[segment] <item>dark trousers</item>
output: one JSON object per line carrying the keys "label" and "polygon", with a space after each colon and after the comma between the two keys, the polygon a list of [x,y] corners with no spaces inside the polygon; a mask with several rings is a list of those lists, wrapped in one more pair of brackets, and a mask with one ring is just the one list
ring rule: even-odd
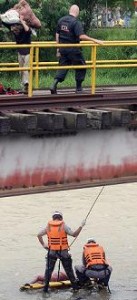
{"label": "dark trousers", "polygon": [[106,286],[107,286],[111,275],[112,269],[112,267],[108,266],[101,269],[95,268],[96,267],[87,269],[83,266],[75,266],[76,274],[78,278],[81,283],[85,283],[88,282],[89,278],[92,278],[97,280],[98,284],[102,284],[102,283]]}
{"label": "dark trousers", "polygon": [[72,261],[71,257],[68,252],[69,251],[65,250],[63,251],[49,251],[46,259],[46,263],[45,278],[45,289],[49,289],[48,288],[52,273],[54,269],[57,259],[61,259],[60,260],[67,275],[72,284],[72,287],[75,288],[76,284],[76,279],[73,270],[72,265]]}
{"label": "dark trousers", "polygon": [[[59,64],[60,66],[75,65],[84,65],[86,64],[83,56],[81,51],[79,50],[80,49],[76,50],[72,48],[70,49],[66,49],[60,50],[61,56],[59,60]],[[86,73],[86,69],[76,69],[75,72],[75,80],[78,82],[82,82],[85,78]],[[62,70],[58,70],[56,74],[55,79],[57,79],[59,83],[60,82],[64,81],[65,78],[68,71],[68,69],[64,69]]]}

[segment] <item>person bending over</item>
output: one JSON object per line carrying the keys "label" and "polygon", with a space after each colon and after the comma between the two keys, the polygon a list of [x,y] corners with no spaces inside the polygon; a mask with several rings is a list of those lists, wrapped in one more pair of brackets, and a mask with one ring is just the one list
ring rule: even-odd
{"label": "person bending over", "polygon": [[108,285],[112,270],[112,268],[108,263],[106,260],[105,256],[105,252],[103,248],[103,247],[96,243],[96,241],[92,238],[90,238],[84,246],[83,249],[83,256],[82,254],[83,265],[79,265],[75,266],[75,268],[76,274],[81,284],[84,284],[89,281],[90,278],[95,280],[98,283],[99,287],[103,287],[103,286],[107,287]]}

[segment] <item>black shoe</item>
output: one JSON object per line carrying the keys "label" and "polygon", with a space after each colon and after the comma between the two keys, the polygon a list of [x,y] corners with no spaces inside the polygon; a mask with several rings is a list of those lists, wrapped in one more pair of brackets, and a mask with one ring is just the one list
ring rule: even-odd
{"label": "black shoe", "polygon": [[48,288],[45,286],[43,289],[44,294],[45,293],[48,293]]}
{"label": "black shoe", "polygon": [[28,83],[27,83],[25,84],[24,85],[24,94],[28,94]]}
{"label": "black shoe", "polygon": [[73,284],[72,287],[74,292],[77,292],[80,288],[79,284],[77,282]]}
{"label": "black shoe", "polygon": [[81,94],[83,91],[83,89],[81,88],[77,89],[76,90],[76,94]]}
{"label": "black shoe", "polygon": [[88,281],[84,283],[84,287],[87,288],[93,286],[92,282],[91,281],[90,279],[89,281]]}
{"label": "black shoe", "polygon": [[18,94],[24,94],[24,90],[22,89],[20,90],[18,90]]}
{"label": "black shoe", "polygon": [[77,281],[77,285],[79,289],[82,287],[83,287],[84,283],[78,280]]}
{"label": "black shoe", "polygon": [[104,283],[98,283],[98,286],[99,290],[106,289],[107,289],[107,286],[104,285]]}
{"label": "black shoe", "polygon": [[78,81],[77,79],[76,84],[76,93],[82,93],[82,81]]}
{"label": "black shoe", "polygon": [[72,288],[72,291],[75,293],[79,291],[80,287],[76,287],[78,288]]}
{"label": "black shoe", "polygon": [[52,95],[53,94],[57,94],[57,88],[58,80],[56,78],[53,84],[50,89]]}
{"label": "black shoe", "polygon": [[51,87],[50,90],[51,94],[57,94],[57,92],[56,87]]}

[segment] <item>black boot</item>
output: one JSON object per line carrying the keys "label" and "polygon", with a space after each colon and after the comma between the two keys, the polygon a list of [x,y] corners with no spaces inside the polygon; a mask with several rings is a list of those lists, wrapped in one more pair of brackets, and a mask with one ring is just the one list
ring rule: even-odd
{"label": "black boot", "polygon": [[82,91],[82,82],[80,81],[76,81],[76,93],[81,93]]}
{"label": "black boot", "polygon": [[48,287],[46,286],[44,286],[43,291],[44,293],[48,293]]}
{"label": "black boot", "polygon": [[81,288],[80,287],[77,280],[73,282],[72,281],[72,285],[73,291],[77,291]]}
{"label": "black boot", "polygon": [[24,85],[24,94],[28,94],[28,86],[29,88],[28,83],[27,83],[25,84]]}
{"label": "black boot", "polygon": [[51,94],[57,94],[57,90],[55,89],[57,89],[58,79],[55,79],[54,83],[53,84],[50,88]]}

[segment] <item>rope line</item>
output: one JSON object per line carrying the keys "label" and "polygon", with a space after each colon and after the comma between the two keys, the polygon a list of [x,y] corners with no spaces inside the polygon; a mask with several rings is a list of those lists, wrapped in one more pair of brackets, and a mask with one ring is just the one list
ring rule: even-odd
{"label": "rope line", "polygon": [[104,187],[105,186],[103,186],[100,191],[92,205],[85,219],[86,221],[91,212],[95,204],[103,191]]}
{"label": "rope line", "polygon": [[[95,199],[89,211],[86,216],[85,221],[86,221],[92,210],[95,205],[95,204],[102,193],[104,188],[104,186],[103,186]],[[77,237],[76,236],[70,245],[70,248],[76,240],[78,236]]]}
{"label": "rope line", "polygon": [[[103,192],[104,186],[103,186],[95,199],[89,211],[86,216],[85,221],[86,221],[92,210],[95,205],[95,204],[99,198],[102,192]],[[59,258],[58,272],[58,279],[59,281],[60,269],[60,260]],[[69,248],[71,247],[76,240],[78,236],[77,237],[76,236],[70,245]]]}

